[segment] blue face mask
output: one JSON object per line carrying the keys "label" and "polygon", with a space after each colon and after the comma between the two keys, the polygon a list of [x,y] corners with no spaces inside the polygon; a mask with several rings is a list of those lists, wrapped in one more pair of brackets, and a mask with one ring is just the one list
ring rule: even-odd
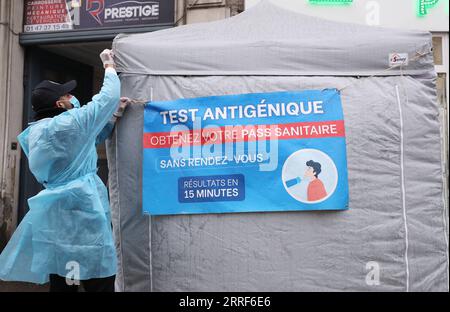
{"label": "blue face mask", "polygon": [[74,108],[80,108],[81,106],[81,105],[78,99],[74,96],[73,95],[70,99],[70,103],[72,104]]}

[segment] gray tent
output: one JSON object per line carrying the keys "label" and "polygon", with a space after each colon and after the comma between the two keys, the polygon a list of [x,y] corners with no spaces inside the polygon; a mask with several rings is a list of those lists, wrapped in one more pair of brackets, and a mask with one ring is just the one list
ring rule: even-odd
{"label": "gray tent", "polygon": [[[119,264],[116,286],[119,291],[356,291],[448,291],[448,238],[442,179],[440,128],[430,34],[426,32],[396,30],[332,22],[294,13],[265,1],[234,18],[215,22],[189,25],[151,33],[118,36],[113,43],[121,78],[123,95],[136,99],[169,100],[214,95],[331,88],[341,89],[346,129],[350,197],[349,210],[340,212],[294,212],[150,216],[142,214],[142,147],[143,107],[138,105],[129,108],[108,144],[110,197]],[[409,64],[388,69],[391,53],[408,53]]]}

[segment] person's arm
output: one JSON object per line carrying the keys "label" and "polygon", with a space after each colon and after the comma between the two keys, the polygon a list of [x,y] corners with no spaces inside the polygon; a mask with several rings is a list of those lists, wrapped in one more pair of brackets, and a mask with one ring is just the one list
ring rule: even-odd
{"label": "person's arm", "polygon": [[108,122],[97,137],[96,140],[96,145],[98,145],[102,143],[107,139],[109,138],[114,128],[117,121],[122,117],[124,112],[126,108],[130,102],[130,99],[125,97],[121,97],[119,107],[117,110],[113,115],[113,116]]}
{"label": "person's arm", "polygon": [[96,137],[96,141],[95,144],[97,145],[101,144],[111,135],[113,130],[115,126],[116,120],[114,116],[112,119],[108,121],[108,122],[105,126],[101,131],[99,135]]}
{"label": "person's arm", "polygon": [[79,109],[70,111],[76,120],[81,131],[90,137],[95,138],[99,135],[113,115],[117,108],[120,98],[120,81],[114,68],[114,62],[112,59],[112,51],[106,50],[100,54],[105,68],[105,73],[103,85],[99,93],[93,97],[91,102]]}

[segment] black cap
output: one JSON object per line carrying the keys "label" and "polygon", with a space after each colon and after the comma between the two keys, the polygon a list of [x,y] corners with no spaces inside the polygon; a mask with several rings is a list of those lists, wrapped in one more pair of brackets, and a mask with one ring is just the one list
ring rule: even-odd
{"label": "black cap", "polygon": [[55,102],[62,96],[67,94],[76,88],[77,84],[75,80],[70,81],[64,84],[60,84],[49,80],[44,80],[35,87],[32,92],[32,107],[35,112],[45,109],[52,108],[55,106]]}

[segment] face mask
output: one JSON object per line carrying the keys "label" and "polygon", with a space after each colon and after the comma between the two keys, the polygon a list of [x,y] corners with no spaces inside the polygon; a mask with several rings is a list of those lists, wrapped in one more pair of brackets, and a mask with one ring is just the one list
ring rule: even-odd
{"label": "face mask", "polygon": [[72,104],[74,108],[80,108],[81,106],[79,100],[74,96],[73,95],[70,99],[70,103]]}

